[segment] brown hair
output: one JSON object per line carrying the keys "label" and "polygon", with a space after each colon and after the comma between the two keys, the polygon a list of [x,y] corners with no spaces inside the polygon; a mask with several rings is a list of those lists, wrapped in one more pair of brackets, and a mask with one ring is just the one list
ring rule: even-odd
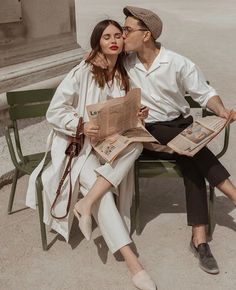
{"label": "brown hair", "polygon": [[[99,87],[104,88],[105,84],[109,83],[108,82],[108,79],[107,70],[97,66],[93,65],[92,61],[96,56],[98,52],[102,52],[100,45],[100,40],[102,35],[104,31],[109,25],[113,25],[116,27],[123,33],[122,27],[115,21],[113,20],[107,19],[109,20],[104,20],[98,23],[93,30],[93,31],[90,38],[90,43],[92,50],[91,54],[89,56],[86,60],[86,63],[90,63],[92,67],[92,72],[95,80]],[[112,74],[112,82],[114,81],[114,77],[117,77],[119,79],[121,88],[125,90],[127,92],[129,89],[129,81],[128,76],[123,64],[125,55],[122,51],[118,56],[115,67],[114,68]],[[118,74],[115,75],[116,71]]]}

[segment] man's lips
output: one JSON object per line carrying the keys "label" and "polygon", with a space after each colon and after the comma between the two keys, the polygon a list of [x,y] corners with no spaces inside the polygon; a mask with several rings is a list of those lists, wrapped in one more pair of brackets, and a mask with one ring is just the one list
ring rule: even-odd
{"label": "man's lips", "polygon": [[112,50],[116,50],[120,47],[114,45],[109,48]]}

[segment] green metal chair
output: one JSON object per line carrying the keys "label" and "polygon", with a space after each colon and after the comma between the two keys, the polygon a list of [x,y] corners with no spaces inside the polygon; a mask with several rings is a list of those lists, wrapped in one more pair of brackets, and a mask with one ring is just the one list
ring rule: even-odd
{"label": "green metal chair", "polygon": [[[152,157],[141,154],[141,156],[136,160],[135,165],[135,186],[134,207],[135,223],[135,227],[137,235],[141,235],[140,218],[140,199],[139,182],[139,178],[168,177],[182,177],[181,171],[175,161],[176,160],[166,160],[156,159]],[[214,203],[215,195],[214,187],[209,184],[209,200],[208,204],[209,210],[209,219],[208,234],[211,238],[213,233],[215,224],[213,216]],[[225,127],[224,138],[224,142],[222,150],[216,155],[218,159],[223,156],[227,150],[229,142],[229,137],[230,127],[229,125]],[[191,108],[200,108],[199,104],[192,99],[190,95],[186,94],[186,98],[189,103]],[[213,113],[205,109],[202,109],[202,117],[213,115]]]}
{"label": "green metal chair", "polygon": [[[20,137],[18,127],[18,121],[24,119],[40,117],[45,116],[47,110],[50,102],[55,91],[55,89],[41,89],[37,90],[19,91],[11,92],[7,92],[7,100],[9,107],[10,124],[5,129],[5,135],[11,158],[15,167],[15,171],[9,199],[8,210],[8,214],[11,214],[14,200],[18,176],[26,174],[30,175],[37,166],[44,156],[44,152],[28,155],[24,155],[23,150],[22,152]],[[42,194],[41,177],[36,182],[39,214],[42,244],[44,250],[47,250],[46,228],[43,222],[43,207]],[[50,160],[50,152],[46,158],[45,166]]]}

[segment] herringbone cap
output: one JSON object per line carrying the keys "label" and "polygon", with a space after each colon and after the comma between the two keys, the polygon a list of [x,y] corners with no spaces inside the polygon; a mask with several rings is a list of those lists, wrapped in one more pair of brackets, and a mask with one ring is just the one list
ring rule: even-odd
{"label": "herringbone cap", "polygon": [[144,23],[150,31],[152,35],[155,40],[161,35],[163,25],[161,20],[159,16],[150,10],[138,7],[128,6],[126,6],[123,10],[123,11],[126,16],[130,16],[131,15],[144,22]]}

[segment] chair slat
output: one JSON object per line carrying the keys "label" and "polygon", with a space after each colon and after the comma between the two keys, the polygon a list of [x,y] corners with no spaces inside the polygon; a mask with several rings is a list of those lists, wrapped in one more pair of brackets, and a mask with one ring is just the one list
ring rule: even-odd
{"label": "chair slat", "polygon": [[42,89],[25,91],[21,91],[7,92],[7,101],[10,106],[12,105],[21,104],[26,104],[35,102],[39,102],[44,101],[51,100],[53,95],[55,92],[55,88],[51,88],[49,89]]}
{"label": "chair slat", "polygon": [[9,115],[11,120],[16,120],[28,118],[33,118],[38,117],[45,116],[47,110],[49,106],[50,102],[43,102],[45,103],[40,103],[36,104],[21,106],[23,105],[14,106],[9,108]]}

